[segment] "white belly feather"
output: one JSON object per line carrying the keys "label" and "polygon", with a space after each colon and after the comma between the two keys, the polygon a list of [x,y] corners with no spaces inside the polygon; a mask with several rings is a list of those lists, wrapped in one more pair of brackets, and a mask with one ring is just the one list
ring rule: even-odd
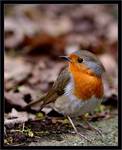
{"label": "white belly feather", "polygon": [[68,82],[70,83],[66,86],[65,91],[65,93],[57,99],[54,105],[54,109],[60,113],[65,114],[63,115],[75,116],[79,116],[83,114],[88,112],[92,112],[95,108],[96,106],[100,104],[102,99],[98,99],[94,97],[96,96],[91,97],[90,99],[86,101],[79,99],[75,96],[72,93],[73,89],[71,89],[75,86],[73,86],[73,82]]}

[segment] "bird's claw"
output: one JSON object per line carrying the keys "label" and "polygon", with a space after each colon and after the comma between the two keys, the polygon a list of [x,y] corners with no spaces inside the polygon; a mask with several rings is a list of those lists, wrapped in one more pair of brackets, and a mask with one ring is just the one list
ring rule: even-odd
{"label": "bird's claw", "polygon": [[103,139],[103,134],[101,129],[93,128],[93,130],[95,130]]}
{"label": "bird's claw", "polygon": [[91,143],[93,143],[93,141],[82,134],[80,133],[76,133],[78,134],[80,138],[84,138],[86,140]]}
{"label": "bird's claw", "polygon": [[84,126],[81,124],[79,124],[80,126],[81,127],[88,130],[93,130],[97,132],[102,138],[103,136],[103,134],[101,129],[98,129],[89,124],[88,126]]}

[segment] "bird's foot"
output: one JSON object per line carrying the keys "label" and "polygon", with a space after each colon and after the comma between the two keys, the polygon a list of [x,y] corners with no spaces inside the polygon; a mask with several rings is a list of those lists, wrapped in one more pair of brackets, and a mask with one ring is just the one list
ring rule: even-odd
{"label": "bird's foot", "polygon": [[96,128],[88,122],[86,118],[83,116],[81,116],[81,117],[85,122],[87,126],[84,126],[80,124],[80,126],[84,128],[85,129],[89,130],[96,131],[96,133],[100,135],[102,138],[103,136],[103,134],[101,129]]}
{"label": "bird's foot", "polygon": [[69,120],[71,124],[74,129],[75,133],[82,139],[83,138],[89,142],[93,143],[93,141],[88,138],[84,135],[80,133],[79,133],[72,120],[68,115],[67,117]]}
{"label": "bird's foot", "polygon": [[89,123],[87,121],[87,126],[85,126],[81,124],[78,124],[83,128],[89,130],[96,131],[96,133],[97,133],[101,136],[103,137],[103,134],[101,129],[96,128]]}
{"label": "bird's foot", "polygon": [[90,139],[84,135],[78,132],[75,133],[82,139],[84,139],[91,143],[93,143],[93,140]]}

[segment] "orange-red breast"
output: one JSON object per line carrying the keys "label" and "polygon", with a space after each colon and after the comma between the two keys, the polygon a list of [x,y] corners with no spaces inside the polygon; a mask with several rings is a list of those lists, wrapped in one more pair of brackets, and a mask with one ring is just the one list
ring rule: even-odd
{"label": "orange-red breast", "polygon": [[[103,96],[103,92],[102,73],[104,72],[104,68],[102,64],[96,56],[90,52],[85,50],[80,50],[73,53],[68,56],[60,56],[63,58],[68,62],[68,67],[63,70],[59,75],[53,86],[49,91],[47,94],[46,94],[40,99],[36,101],[30,103],[27,107],[35,106],[39,104],[41,108],[48,104],[53,102],[54,103],[53,108],[58,112],[66,116],[67,116],[76,132],[78,133],[78,132],[73,123],[70,117],[76,117],[82,115],[86,113],[91,112],[95,109],[95,107],[101,103]],[[81,136],[85,138],[87,138],[82,135]]]}

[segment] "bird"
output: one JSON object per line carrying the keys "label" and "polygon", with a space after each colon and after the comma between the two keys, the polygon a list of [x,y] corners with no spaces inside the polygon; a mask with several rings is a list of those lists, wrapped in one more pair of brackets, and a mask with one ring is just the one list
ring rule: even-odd
{"label": "bird", "polygon": [[[102,76],[105,71],[105,69],[103,65],[96,55],[91,52],[87,50],[76,50],[76,51],[66,56],[59,56],[67,62],[67,66],[61,71],[53,85],[51,89],[45,94],[42,97],[35,101],[33,101],[28,104],[27,104],[26,108],[29,108],[35,106],[40,106],[40,110],[50,103],[53,103],[53,109],[57,112],[66,116],[77,134],[82,138],[86,139],[86,140],[91,142],[91,140],[89,139],[84,135],[80,133],[79,132],[75,125],[73,121],[73,118],[77,118],[77,117],[82,116],[84,117],[86,113],[90,113],[93,112],[96,107],[102,102],[104,93],[103,83]],[[97,129],[92,126],[87,122],[88,127],[92,129],[94,129],[100,133],[102,133]]]}

